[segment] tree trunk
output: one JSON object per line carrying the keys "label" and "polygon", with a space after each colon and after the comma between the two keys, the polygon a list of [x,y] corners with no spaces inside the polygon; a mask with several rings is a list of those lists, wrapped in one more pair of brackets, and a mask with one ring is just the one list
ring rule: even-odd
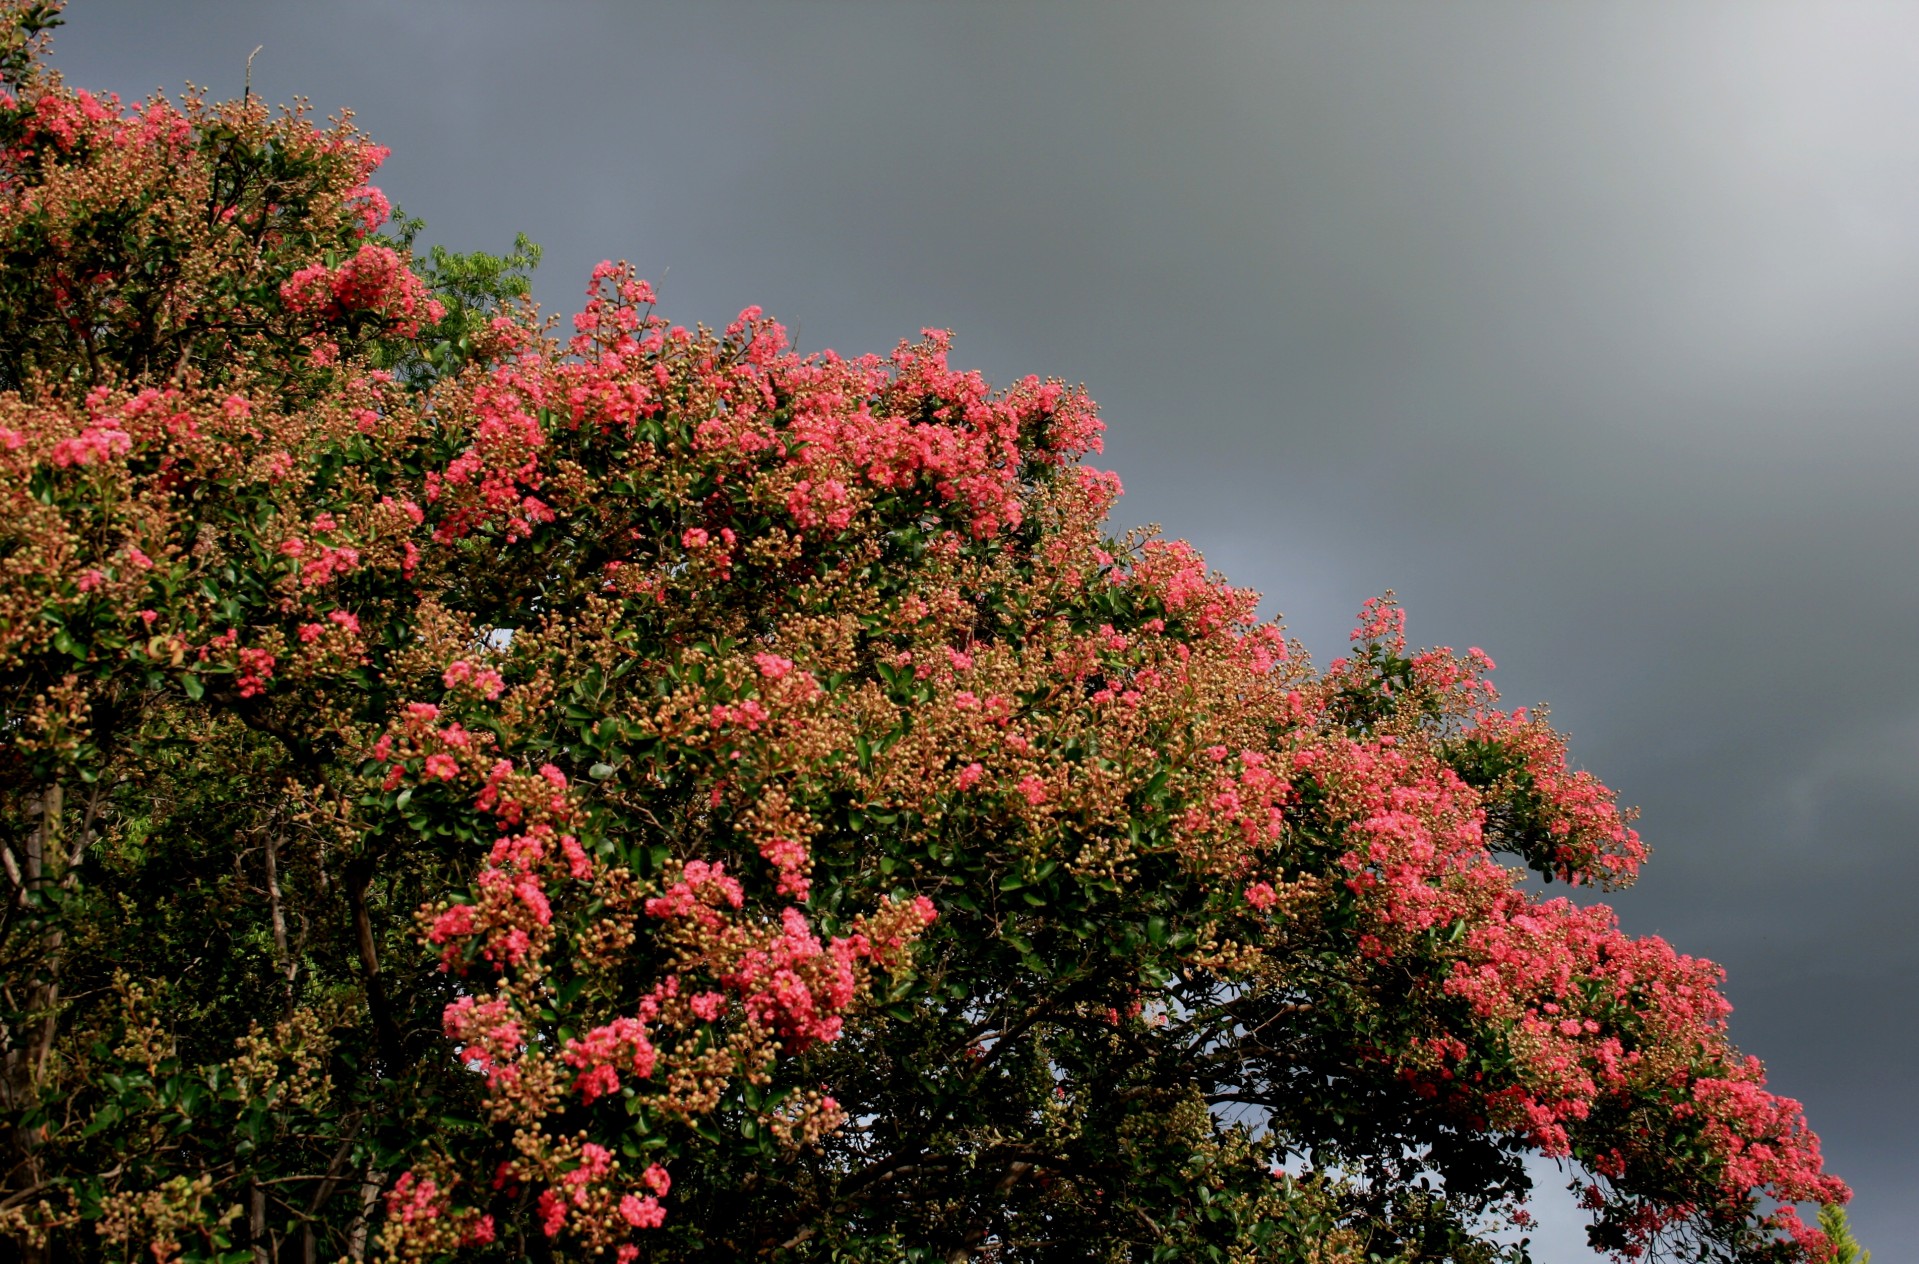
{"label": "tree trunk", "polygon": [[369,857],[360,857],[348,863],[345,884],[351,909],[357,946],[367,993],[367,1003],[381,1055],[390,1073],[400,1067],[400,1035],[389,1004],[379,966],[376,940],[367,903],[367,896],[374,874],[374,862]]}
{"label": "tree trunk", "polygon": [[[10,1111],[29,1107],[38,1096],[54,1032],[58,991],[58,957],[62,937],[57,928],[44,931],[37,975],[27,988],[23,1013],[43,1015],[32,1040],[23,1039],[25,1032],[8,1031],[1,1092]],[[25,841],[16,896],[21,907],[30,907],[49,879],[48,861],[51,856],[56,868],[63,857],[60,842],[64,813],[64,793],[58,782],[46,786],[36,798],[37,822]],[[44,1138],[43,1129],[10,1129],[6,1147],[25,1186],[37,1184],[42,1176],[37,1152]],[[49,1256],[47,1247],[21,1243],[21,1264],[42,1264]]]}
{"label": "tree trunk", "polygon": [[365,1260],[368,1236],[372,1215],[377,1203],[381,1186],[377,1178],[373,1164],[369,1161],[360,1188],[360,1206],[349,1230],[349,1258],[356,1262]]}
{"label": "tree trunk", "polygon": [[249,1181],[248,1227],[251,1246],[255,1264],[271,1264],[273,1257],[268,1245],[266,1220],[267,1202],[265,1190],[258,1184],[257,1179]]}

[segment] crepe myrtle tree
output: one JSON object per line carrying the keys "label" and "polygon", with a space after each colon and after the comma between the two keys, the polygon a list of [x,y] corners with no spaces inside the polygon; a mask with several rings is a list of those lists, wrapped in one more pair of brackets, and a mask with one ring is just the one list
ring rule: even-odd
{"label": "crepe myrtle tree", "polygon": [[625,265],[601,264],[569,332],[541,322],[524,293],[532,252],[414,261],[371,176],[383,153],[352,128],[242,102],[123,101],[68,89],[42,58],[55,6],[8,0],[0,70],[0,831],[6,896],[0,918],[0,1237],[13,1260],[978,1260],[1485,1261],[1523,1258],[1527,1154],[1562,1159],[1591,1215],[1593,1245],[1620,1258],[1819,1261],[1833,1248],[1795,1209],[1845,1200],[1802,1117],[1728,1041],[1716,967],[1620,930],[1605,906],[1535,897],[1523,876],[1611,888],[1632,880],[1646,852],[1603,784],[1576,770],[1542,715],[1499,708],[1485,653],[1411,649],[1390,597],[1367,604],[1350,655],[1318,671],[1185,543],[1105,531],[1118,480],[1083,464],[1102,428],[1082,391],[1031,377],[1002,390],[948,363],[948,335],[931,331],[883,356],[800,355],[756,308],[718,332],[672,324]]}

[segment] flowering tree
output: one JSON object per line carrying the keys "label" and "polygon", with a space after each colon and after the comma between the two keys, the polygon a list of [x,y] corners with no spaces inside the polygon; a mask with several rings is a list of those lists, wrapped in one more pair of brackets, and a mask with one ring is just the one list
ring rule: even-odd
{"label": "flowering tree", "polygon": [[1390,597],[1367,604],[1349,656],[1318,672],[1185,544],[1104,532],[1118,480],[1082,464],[1101,427],[1083,392],[1030,378],[1001,391],[950,365],[943,332],[879,356],[797,355],[757,308],[718,333],[671,325],[627,267],[602,264],[564,341],[524,301],[527,250],[414,265],[370,176],[383,153],[353,130],[241,103],[123,103],[67,89],[38,56],[55,7],[10,0],[0,62],[0,646],[4,1064],[0,1071],[0,1229],[18,1259],[390,1259],[1483,1261],[1523,1256],[1493,1234],[1524,1217],[1527,1153],[1568,1163],[1604,1251],[1747,1261],[1824,1259],[1830,1244],[1793,1207],[1844,1201],[1801,1117],[1728,1042],[1716,967],[1620,931],[1606,907],[1531,896],[1521,877],[1619,887],[1646,855],[1612,798],[1538,715],[1499,709],[1483,652],[1412,651]]}

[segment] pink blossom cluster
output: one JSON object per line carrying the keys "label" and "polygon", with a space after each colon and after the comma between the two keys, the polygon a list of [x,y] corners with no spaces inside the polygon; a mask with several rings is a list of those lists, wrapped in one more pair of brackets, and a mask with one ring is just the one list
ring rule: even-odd
{"label": "pink blossom cluster", "polygon": [[[1370,604],[1356,632],[1389,652],[1346,662],[1325,677],[1320,692],[1338,697],[1391,687],[1427,692],[1405,700],[1410,715],[1429,705],[1465,723],[1434,740],[1388,723],[1357,729],[1311,723],[1294,734],[1286,779],[1314,803],[1314,832],[1345,842],[1337,863],[1359,919],[1352,936],[1361,960],[1404,958],[1413,974],[1437,979],[1443,996],[1467,1006],[1468,1022],[1414,1040],[1401,1050],[1375,1050],[1421,1097],[1438,1098],[1478,1126],[1512,1131],[1551,1155],[1581,1154],[1603,1178],[1660,1169],[1672,1145],[1694,1146],[1729,1215],[1757,1191],[1783,1201],[1844,1199],[1844,1186],[1823,1172],[1819,1147],[1797,1104],[1765,1091],[1759,1065],[1732,1052],[1717,966],[1675,953],[1663,940],[1626,937],[1608,908],[1532,899],[1491,852],[1487,807],[1517,798],[1559,843],[1550,861],[1560,877],[1604,881],[1629,880],[1645,852],[1602,784],[1566,769],[1564,741],[1532,716],[1485,711],[1491,660],[1476,649],[1461,657],[1438,651],[1404,660],[1403,627],[1390,604]],[[1700,1208],[1644,1205],[1595,1185],[1593,1204],[1633,1236],[1629,1254]],[[1480,744],[1517,775],[1470,786],[1449,763],[1449,732]],[[1216,782],[1191,800],[1186,824],[1192,828],[1234,805]],[[1768,1222],[1816,1256],[1821,1243],[1785,1206]],[[1259,912],[1279,904],[1274,883],[1241,880],[1245,906]],[[1652,1123],[1640,1104],[1674,1100],[1668,1117]],[[1412,679],[1371,677],[1412,663]],[[1487,1047],[1498,1049],[1496,1076],[1485,1069]],[[1224,747],[1204,752],[1224,767]],[[1635,1131],[1610,1121],[1640,1120]]]}
{"label": "pink blossom cluster", "polygon": [[448,903],[429,916],[426,937],[442,950],[442,968],[463,970],[471,952],[501,971],[528,964],[541,953],[554,934],[550,882],[590,882],[597,869],[572,827],[578,815],[564,773],[549,763],[531,774],[492,754],[492,739],[445,718],[436,703],[408,703],[396,724],[369,749],[370,758],[388,768],[381,787],[391,793],[410,780],[417,786],[478,787],[471,800],[474,811],[490,816],[513,831],[499,835],[475,878],[472,901]]}
{"label": "pink blossom cluster", "polygon": [[1358,622],[1349,636],[1355,642],[1379,642],[1396,652],[1403,651],[1406,644],[1404,611],[1388,596],[1369,598],[1362,606]]}
{"label": "pink blossom cluster", "polygon": [[1268,753],[1247,748],[1233,757],[1225,746],[1211,746],[1204,754],[1217,768],[1200,799],[1187,809],[1181,821],[1182,831],[1194,838],[1223,831],[1245,849],[1262,849],[1280,841],[1285,821],[1283,806],[1292,786],[1275,771]]}
{"label": "pink blossom cluster", "polygon": [[[55,89],[42,93],[32,101],[32,110],[17,120],[20,131],[17,152],[8,156],[17,162],[43,141],[67,153],[87,146],[125,152],[156,151],[175,163],[186,156],[193,135],[190,121],[161,96],[132,109],[124,106],[116,93],[103,96],[82,89],[69,93]],[[17,110],[20,104],[6,93],[6,109]]]}
{"label": "pink blossom cluster", "polygon": [[346,193],[345,199],[360,220],[363,233],[369,235],[374,233],[391,217],[391,203],[379,187],[364,183]]}
{"label": "pink blossom cluster", "polygon": [[442,676],[442,682],[449,691],[469,690],[480,699],[493,702],[499,698],[505,686],[504,679],[497,670],[489,667],[477,667],[467,659],[456,659],[448,665]]}
{"label": "pink blossom cluster", "polygon": [[1256,617],[1258,595],[1250,590],[1236,589],[1208,572],[1202,556],[1185,541],[1147,541],[1129,575],[1130,583],[1155,598],[1168,615],[1182,619],[1203,637],[1222,629],[1251,627]]}
{"label": "pink blossom cluster", "polygon": [[[522,833],[501,836],[494,844],[475,881],[477,897],[471,904],[450,904],[433,919],[428,930],[428,941],[443,946],[443,969],[460,966],[471,946],[476,946],[480,957],[501,971],[527,964],[529,956],[541,953],[554,934],[552,900],[547,883],[556,878],[589,880],[595,868],[576,836],[556,833],[552,824],[542,821],[528,825]],[[425,768],[429,775],[459,776],[459,768],[449,755],[428,755]]]}
{"label": "pink blossom cluster", "polygon": [[411,1169],[402,1173],[383,1199],[387,1215],[379,1236],[383,1256],[395,1259],[421,1259],[444,1255],[452,1250],[491,1244],[498,1235],[493,1217],[469,1208],[456,1208],[450,1196],[450,1190],[432,1177]]}
{"label": "pink blossom cluster", "polygon": [[[1470,915],[1489,898],[1511,886],[1512,876],[1486,853],[1479,797],[1450,769],[1429,756],[1414,755],[1389,735],[1370,742],[1336,735],[1299,747],[1292,756],[1294,778],[1316,780],[1331,818],[1342,823],[1348,849],[1337,859],[1347,887],[1363,901],[1375,930],[1391,937],[1434,929]],[[1382,939],[1380,950],[1391,953]]]}
{"label": "pink blossom cluster", "polygon": [[1550,862],[1557,877],[1574,884],[1590,879],[1606,885],[1625,885],[1634,878],[1647,855],[1646,847],[1619,810],[1612,792],[1590,773],[1568,769],[1565,738],[1521,710],[1508,713],[1487,709],[1478,712],[1467,739],[1495,745],[1506,752],[1529,778],[1528,790],[1550,841]]}
{"label": "pink blossom cluster", "polygon": [[327,544],[291,535],[279,545],[279,554],[295,561],[299,585],[310,588],[324,586],[339,577],[351,574],[360,564],[360,551],[352,546]]}
{"label": "pink blossom cluster", "polygon": [[464,1065],[487,1074],[489,1088],[496,1088],[518,1077],[517,1063],[526,1046],[526,1032],[517,1014],[505,999],[497,997],[482,1001],[470,996],[462,996],[447,1006],[442,1017],[444,1034],[455,1044],[457,1055]]}
{"label": "pink blossom cluster", "polygon": [[[599,1097],[618,1091],[622,1070],[642,1079],[652,1077],[659,1053],[649,1038],[645,1021],[639,1018],[622,1017],[595,1027],[582,1036],[568,1041],[563,1053],[563,1061],[578,1072],[573,1086],[583,1102],[589,1104]],[[641,1006],[657,1015],[660,998],[666,985],[662,984]]]}
{"label": "pink blossom cluster", "polygon": [[1819,1146],[1797,1103],[1765,1091],[1758,1062],[1736,1056],[1724,1036],[1729,1005],[1717,988],[1724,976],[1712,963],[1679,954],[1658,937],[1636,939],[1622,933],[1610,908],[1581,908],[1563,899],[1539,903],[1511,890],[1498,901],[1494,916],[1470,933],[1445,990],[1471,1003],[1476,1015],[1507,1029],[1506,1045],[1519,1062],[1521,1082],[1494,1105],[1507,1122],[1521,1127],[1548,1153],[1566,1154],[1569,1128],[1608,1098],[1624,1102],[1668,1086],[1684,1095],[1674,1117],[1697,1120],[1700,1140],[1714,1158],[1727,1199],[1736,1204],[1751,1190],[1767,1189],[1784,1201],[1843,1199],[1844,1186],[1823,1172]]}
{"label": "pink blossom cluster", "polygon": [[[1020,524],[1025,511],[1020,479],[1027,461],[1059,465],[1098,447],[1101,424],[1090,401],[1059,383],[1028,379],[997,395],[978,374],[954,371],[946,361],[950,335],[928,330],[920,344],[902,344],[891,359],[793,355],[782,327],[750,308],[729,326],[723,356],[652,314],[653,291],[623,264],[596,267],[586,307],[576,318],[571,360],[559,365],[517,364],[523,391],[538,404],[519,411],[525,431],[510,463],[489,457],[482,442],[435,481],[435,491],[459,482],[481,482],[480,469],[495,472],[483,498],[490,513],[505,512],[540,486],[539,460],[519,458],[543,446],[532,434],[537,408],[551,408],[574,430],[626,440],[641,420],[658,416],[669,388],[711,403],[710,412],[690,419],[694,451],[713,464],[715,478],[739,486],[809,536],[838,537],[882,495],[924,489],[957,513],[967,535],[987,539]],[[680,543],[722,574],[740,542],[725,522],[686,529]],[[443,529],[457,535],[471,529],[478,509],[465,502]]]}
{"label": "pink blossom cluster", "polygon": [[59,467],[82,467],[125,455],[132,449],[132,438],[120,427],[118,419],[108,417],[89,427],[76,436],[56,442],[52,452],[53,463]]}
{"label": "pink blossom cluster", "polygon": [[[136,451],[185,451],[204,439],[199,403],[177,387],[148,387],[128,392],[100,385],[87,392],[84,416],[58,418],[59,428],[68,432],[54,439],[45,456],[55,468],[85,468],[128,457]],[[3,445],[11,451],[25,444],[27,436],[11,430]]]}
{"label": "pink blossom cluster", "polygon": [[1421,687],[1443,697],[1460,698],[1467,709],[1483,703],[1489,705],[1498,698],[1497,690],[1486,677],[1495,667],[1493,660],[1477,647],[1470,648],[1463,657],[1455,655],[1448,646],[1414,654],[1409,661],[1414,680]]}
{"label": "pink blossom cluster", "polygon": [[545,481],[540,459],[549,439],[537,413],[546,405],[552,387],[538,365],[510,364],[496,368],[489,379],[474,390],[469,408],[475,420],[471,444],[441,472],[427,474],[425,499],[443,515],[434,537],[440,543],[458,539],[487,524],[500,527],[509,541],[528,537],[538,525],[556,520],[554,510],[537,495]]}
{"label": "pink blossom cluster", "polygon": [[350,315],[367,314],[380,318],[402,336],[416,335],[422,322],[435,323],[445,315],[444,307],[395,250],[369,241],[337,268],[317,262],[297,271],[280,287],[281,298],[290,311],[311,315],[325,321],[336,321]]}
{"label": "pink blossom cluster", "polygon": [[799,1052],[811,1044],[836,1039],[843,1024],[842,1014],[855,997],[855,963],[862,947],[849,939],[836,938],[824,946],[796,907],[782,910],[779,932],[743,953],[732,972],[722,980],[728,989],[740,995],[747,1016],[778,1033],[789,1052]]}
{"label": "pink blossom cluster", "polygon": [[[718,865],[694,860],[684,867],[681,877],[644,905],[648,916],[692,929],[699,963],[726,991],[736,996],[744,1017],[778,1035],[788,1053],[838,1038],[846,1011],[856,998],[862,963],[887,964],[898,961],[921,931],[936,918],[935,908],[925,897],[893,902],[855,923],[852,934],[821,941],[799,908],[785,907],[774,925],[755,925],[730,916],[743,905],[743,889]],[[717,999],[705,1003],[707,1021],[717,1016]]]}
{"label": "pink blossom cluster", "polygon": [[238,669],[235,682],[238,693],[243,698],[257,697],[265,692],[267,683],[272,679],[276,658],[272,653],[260,648],[242,648],[237,651]]}
{"label": "pink blossom cluster", "polygon": [[721,908],[740,909],[743,903],[743,889],[738,881],[726,874],[723,863],[694,860],[685,864],[676,880],[666,885],[661,894],[648,899],[644,906],[647,915],[657,919],[690,918],[707,930],[717,930],[724,922]]}
{"label": "pink blossom cluster", "polygon": [[[619,1178],[620,1161],[606,1148],[590,1141],[579,1144],[577,1161],[538,1196],[537,1211],[544,1236],[554,1238],[572,1228],[589,1247],[599,1250],[638,1229],[655,1229],[665,1222],[665,1211],[659,1200],[671,1189],[671,1177],[658,1163],[648,1165],[635,1188]],[[614,1253],[619,1264],[629,1264],[638,1257],[638,1247],[622,1241]]]}

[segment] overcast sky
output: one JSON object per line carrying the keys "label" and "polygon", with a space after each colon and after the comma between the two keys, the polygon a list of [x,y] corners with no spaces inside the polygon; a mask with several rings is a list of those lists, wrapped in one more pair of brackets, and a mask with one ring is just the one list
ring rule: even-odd
{"label": "overcast sky", "polygon": [[[190,81],[235,96],[252,47],[256,92],[342,108],[394,151],[378,182],[452,248],[504,249],[522,229],[547,249],[536,292],[548,308],[571,311],[595,260],[625,256],[659,285],[667,315],[721,324],[752,302],[796,328],[802,350],[883,351],[927,325],[956,330],[956,361],[1001,381],[1030,371],[1086,383],[1110,426],[1106,459],[1129,488],[1115,525],[1157,520],[1280,611],[1322,662],[1339,650],[1358,604],[1389,586],[1405,599],[1415,642],[1487,648],[1509,703],[1549,703],[1577,758],[1640,806],[1654,858],[1639,887],[1616,899],[1626,925],[1727,965],[1735,1039],[1768,1062],[1775,1089],[1804,1100],[1833,1168],[1856,1188],[1855,1229],[1890,1264],[1919,1237],[1919,917],[1919,659],[1919,6],[1905,4],[1059,3],[780,0],[662,4],[74,0],[53,57],[75,85],[136,95]],[[1541,1264],[1588,1259],[1553,1189]]]}

